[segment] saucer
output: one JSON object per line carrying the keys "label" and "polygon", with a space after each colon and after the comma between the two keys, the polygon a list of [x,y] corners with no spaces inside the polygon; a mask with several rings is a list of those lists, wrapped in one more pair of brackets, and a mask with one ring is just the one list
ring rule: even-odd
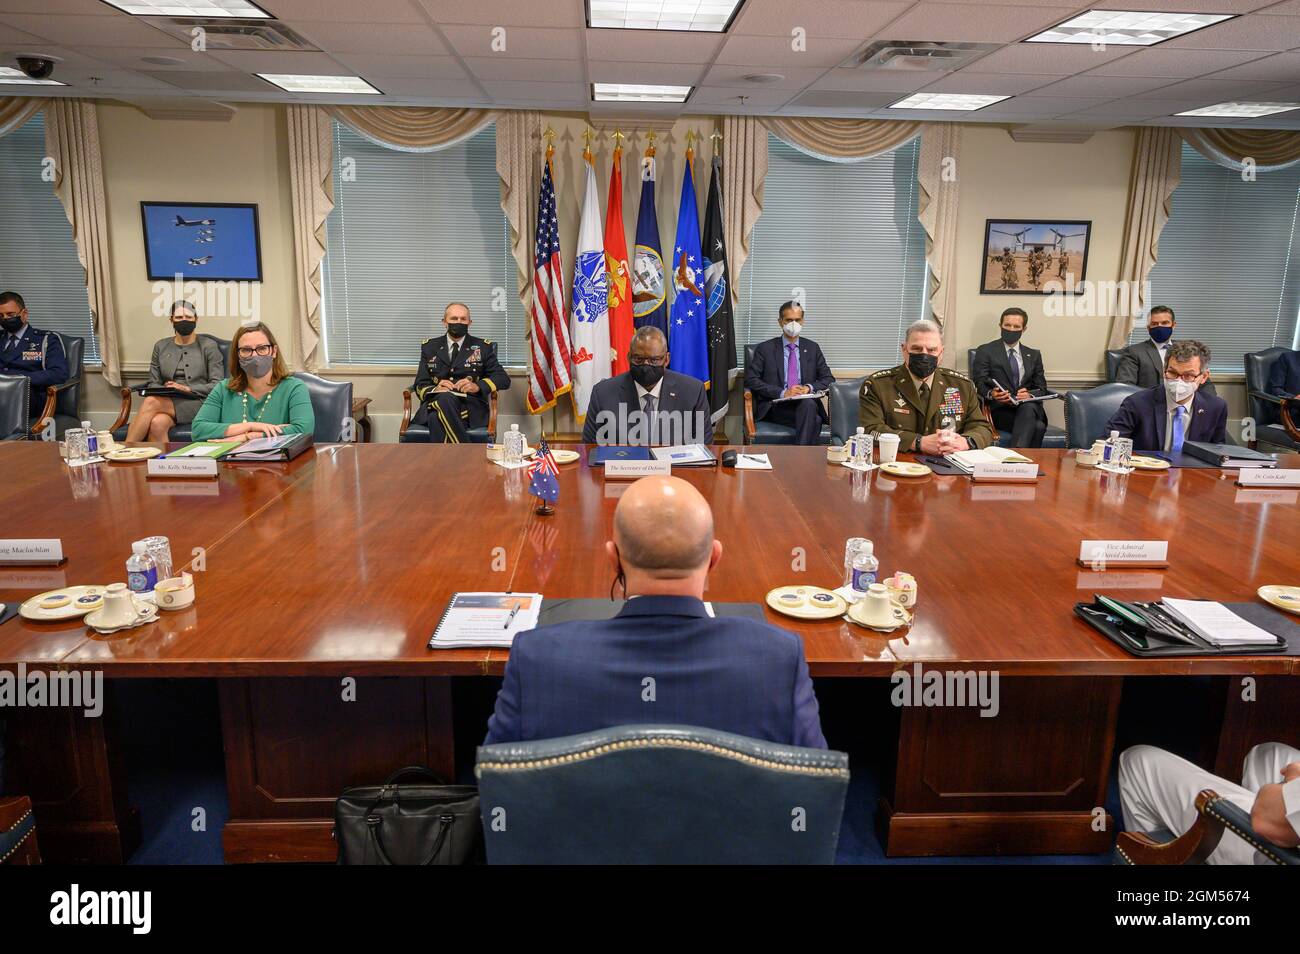
{"label": "saucer", "polygon": [[932,473],[931,468],[925,464],[903,461],[895,461],[880,464],[879,469],[884,473],[896,476],[913,477],[922,476]]}
{"label": "saucer", "polygon": [[163,449],[156,447],[121,447],[103,454],[104,458],[111,462],[135,462],[150,459],[163,453]]}
{"label": "saucer", "polygon": [[843,615],[848,607],[847,602],[839,595],[831,590],[819,586],[803,585],[786,585],[771,590],[765,597],[767,605],[779,613],[799,619],[828,619]]}
{"label": "saucer", "polygon": [[1135,469],[1139,470],[1158,471],[1168,470],[1172,467],[1170,461],[1159,458],[1143,456],[1132,456],[1129,461]]}
{"label": "saucer", "polygon": [[910,625],[913,617],[907,610],[891,600],[891,607],[894,611],[895,625],[888,627],[879,627],[866,622],[861,615],[862,611],[865,607],[865,600],[860,600],[850,606],[846,615],[848,619],[856,624],[878,632],[892,632],[901,627]]}
{"label": "saucer", "polygon": [[557,464],[566,464],[576,462],[581,455],[577,452],[572,450],[562,449],[555,449],[551,451],[551,455]]}
{"label": "saucer", "polygon": [[849,460],[840,461],[840,466],[860,472],[868,472],[884,465],[878,465],[874,463],[865,464]]}
{"label": "saucer", "polygon": [[138,617],[132,622],[125,625],[114,627],[99,627],[96,620],[102,616],[102,610],[88,614],[85,619],[88,625],[102,635],[106,635],[153,622],[158,618],[159,610],[158,605],[137,600],[137,604],[140,608]]}
{"label": "saucer", "polygon": [[1275,607],[1294,613],[1300,614],[1300,586],[1264,585],[1257,590],[1257,595]]}
{"label": "saucer", "polygon": [[[102,607],[105,586],[81,585],[59,589],[36,595],[23,602],[20,608],[20,613],[24,618],[37,621],[50,621],[72,619],[81,617]],[[43,608],[41,602],[57,601],[61,604],[57,607]],[[67,597],[67,602],[62,601],[61,597]],[[86,598],[95,598],[88,602]]]}

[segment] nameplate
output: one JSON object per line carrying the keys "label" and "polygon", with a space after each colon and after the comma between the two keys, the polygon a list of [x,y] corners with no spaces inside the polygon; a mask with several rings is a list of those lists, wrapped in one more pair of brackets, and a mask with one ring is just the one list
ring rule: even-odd
{"label": "nameplate", "polygon": [[1280,488],[1276,489],[1266,488],[1244,488],[1236,490],[1235,503],[1271,504],[1296,505],[1300,500],[1300,490]]}
{"label": "nameplate", "polygon": [[194,457],[172,458],[162,457],[147,459],[147,477],[198,478],[216,478],[218,474],[218,463],[215,459]]}
{"label": "nameplate", "polygon": [[669,461],[663,460],[640,460],[638,461],[606,461],[603,466],[605,479],[635,479],[648,476],[671,476],[671,465]]}
{"label": "nameplate", "polygon": [[150,495],[155,496],[219,496],[221,491],[219,482],[207,480],[153,478],[146,481]]}
{"label": "nameplate", "polygon": [[64,561],[61,539],[10,539],[0,541],[0,564],[13,565],[58,565]]}
{"label": "nameplate", "polygon": [[1031,502],[1035,500],[1037,492],[1036,482],[1032,482],[1027,486],[1014,486],[1019,482],[995,481],[986,485],[970,486],[970,500],[975,501],[1023,501]]}
{"label": "nameplate", "polygon": [[1116,589],[1161,590],[1164,584],[1163,576],[1158,573],[1142,573],[1129,570],[1122,572],[1080,571],[1077,576],[1077,589],[1083,590],[1102,591]]}
{"label": "nameplate", "polygon": [[1286,487],[1293,486],[1300,487],[1300,469],[1245,468],[1239,470],[1236,485],[1242,487]]}
{"label": "nameplate", "polygon": [[981,482],[1009,482],[1034,481],[1038,478],[1039,467],[1038,463],[1005,463],[976,463],[973,468],[972,479]]}
{"label": "nameplate", "polygon": [[1162,568],[1168,566],[1168,541],[1118,540],[1083,540],[1080,546],[1078,564],[1097,570],[1103,570],[1113,567],[1145,567]]}

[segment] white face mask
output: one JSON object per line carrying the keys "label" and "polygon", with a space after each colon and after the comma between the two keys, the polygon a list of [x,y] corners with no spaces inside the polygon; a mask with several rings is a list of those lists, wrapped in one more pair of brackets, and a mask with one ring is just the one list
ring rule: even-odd
{"label": "white face mask", "polygon": [[802,326],[801,322],[795,321],[791,321],[786,323],[782,326],[785,335],[791,338],[795,338],[799,336]]}
{"label": "white face mask", "polygon": [[1185,382],[1180,379],[1165,380],[1166,394],[1173,403],[1180,404],[1191,398],[1198,388],[1198,384]]}

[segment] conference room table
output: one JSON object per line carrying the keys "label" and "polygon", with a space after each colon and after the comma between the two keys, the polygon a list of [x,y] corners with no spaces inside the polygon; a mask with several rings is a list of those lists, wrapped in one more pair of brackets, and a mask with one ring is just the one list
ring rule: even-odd
{"label": "conference room table", "polygon": [[[399,766],[423,763],[449,777],[454,770],[452,679],[501,674],[509,653],[500,649],[429,649],[427,643],[453,593],[471,590],[539,592],[550,598],[608,598],[613,575],[602,549],[625,481],[608,480],[585,460],[560,467],[560,496],[553,516],[536,514],[526,469],[507,470],[487,460],[483,445],[322,444],[289,463],[222,465],[216,479],[148,478],[144,463],[66,466],[52,443],[0,444],[0,497],[13,537],[62,539],[66,562],[58,567],[0,567],[0,601],[9,603],[64,586],[122,580],[131,541],[156,533],[170,537],[175,564],[193,570],[197,601],[137,629],[100,637],[80,621],[53,623],[16,618],[0,625],[0,669],[103,672],[110,696],[105,718],[89,718],[76,709],[9,710],[9,789],[33,795],[43,851],[51,860],[114,862],[127,858],[140,836],[114,726],[133,715],[113,703],[113,683],[130,678],[213,679],[217,682],[230,814],[222,836],[227,861],[331,861],[333,802],[346,786],[380,782]],[[1077,465],[1070,452],[1035,450],[1041,477],[1031,484],[978,484],[964,476],[892,477],[827,463],[825,448],[767,446],[773,470],[675,469],[710,501],[724,556],[708,580],[708,601],[759,604],[779,585],[840,586],[846,538],[872,538],[883,576],[902,569],[917,577],[918,601],[911,626],[878,634],[843,619],[800,621],[763,608],[768,620],[801,636],[812,676],[884,680],[900,671],[997,673],[1000,711],[989,719],[975,706],[908,706],[899,712],[897,754],[876,818],[889,855],[1103,852],[1113,843],[1115,819],[1100,827],[1124,680],[1153,675],[1216,677],[1214,770],[1233,776],[1251,744],[1296,736],[1300,719],[1300,645],[1286,654],[1138,659],[1076,618],[1072,606],[1100,591],[1136,600],[1170,596],[1256,603],[1260,584],[1300,584],[1300,490],[1237,488],[1232,470],[1184,469],[1116,475]],[[1081,540],[1168,540],[1167,569],[1079,566]]]}

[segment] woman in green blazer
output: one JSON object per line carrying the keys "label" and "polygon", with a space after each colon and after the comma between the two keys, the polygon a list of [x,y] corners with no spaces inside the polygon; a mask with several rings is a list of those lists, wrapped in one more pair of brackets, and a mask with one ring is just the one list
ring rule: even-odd
{"label": "woman in green blazer", "polygon": [[192,422],[192,435],[195,440],[246,440],[283,434],[313,433],[316,424],[307,385],[289,374],[271,330],[261,322],[241,327],[236,333],[230,347],[229,376],[213,389]]}

